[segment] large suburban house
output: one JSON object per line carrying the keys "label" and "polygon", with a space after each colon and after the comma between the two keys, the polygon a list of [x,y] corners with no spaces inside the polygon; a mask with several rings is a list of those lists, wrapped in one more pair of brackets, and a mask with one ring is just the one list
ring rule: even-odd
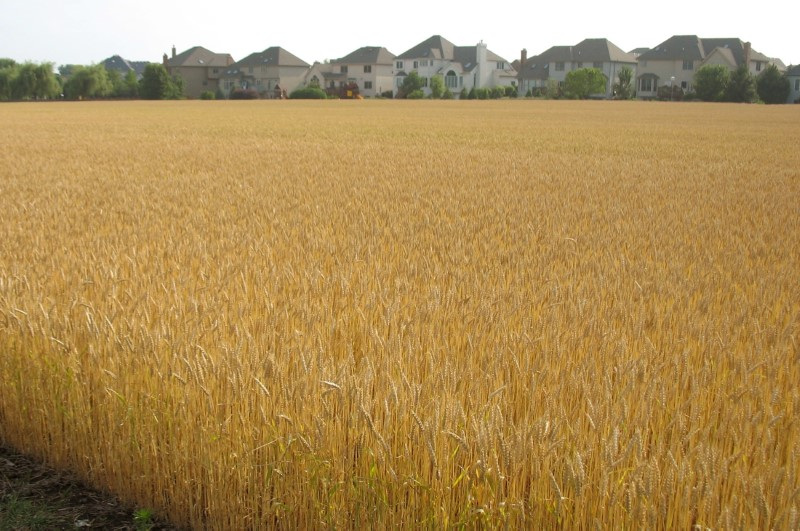
{"label": "large suburban house", "polygon": [[339,59],[324,63],[317,62],[308,69],[303,79],[303,86],[318,86],[324,89],[328,94],[344,96],[349,91],[367,97],[375,97],[386,91],[392,91],[394,71],[394,55],[385,48],[373,46],[362,47]]}
{"label": "large suburban house", "polygon": [[184,92],[188,97],[197,98],[206,91],[217,92],[222,72],[235,62],[230,54],[221,54],[212,52],[200,46],[195,46],[177,55],[173,45],[171,58],[165,54],[163,59],[164,65],[171,76],[180,76],[184,82]]}
{"label": "large suburban house", "polygon": [[749,42],[744,42],[737,38],[700,38],[695,35],[676,35],[644,53],[638,56],[637,78],[637,97],[644,99],[657,98],[659,87],[679,87],[683,92],[692,91],[694,76],[697,70],[707,65],[724,65],[732,71],[745,64],[753,75],[758,75],[770,64],[775,64],[781,71],[786,69],[780,60],[768,57],[752,49]]}
{"label": "large suburban house", "polygon": [[789,66],[785,73],[790,84],[790,90],[787,103],[797,102],[800,103],[800,65]]}
{"label": "large suburban house", "polygon": [[348,84],[353,83],[357,84],[361,95],[369,97],[379,95],[383,92],[392,90],[394,73],[394,62],[395,56],[385,48],[381,47],[367,46],[356,50],[344,57],[331,62],[333,73],[343,74],[343,82]]}
{"label": "large suburban house", "polygon": [[526,50],[522,51],[518,76],[520,93],[543,91],[549,86],[556,84],[563,85],[568,72],[582,68],[596,68],[602,71],[607,80],[605,93],[593,95],[597,97],[613,97],[613,85],[617,80],[619,71],[626,66],[636,73],[637,61],[633,54],[625,52],[605,38],[591,38],[582,41],[574,46],[553,46],[541,54],[528,58]]}
{"label": "large suburban house", "polygon": [[490,88],[498,86],[510,86],[516,84],[516,73],[509,62],[488,49],[486,44],[482,42],[474,46],[457,46],[437,34],[410,49],[395,58],[394,85],[395,94],[411,71],[415,72],[423,79],[423,91],[426,95],[430,94],[429,81],[434,76],[442,76],[446,88],[455,94],[463,90],[469,91],[473,88]]}
{"label": "large suburban house", "polygon": [[255,90],[261,97],[270,98],[280,98],[285,97],[301,84],[310,65],[284,49],[280,47],[269,47],[263,51],[254,53],[226,68],[222,74],[222,91],[227,98],[234,89]]}

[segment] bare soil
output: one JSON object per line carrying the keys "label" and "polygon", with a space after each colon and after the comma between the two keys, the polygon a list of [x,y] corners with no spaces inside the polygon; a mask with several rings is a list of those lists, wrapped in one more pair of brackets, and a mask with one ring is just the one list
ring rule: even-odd
{"label": "bare soil", "polygon": [[170,530],[174,528],[159,521],[145,510],[124,505],[118,499],[84,485],[70,473],[55,470],[11,449],[0,446],[0,530],[65,529],[148,530]]}

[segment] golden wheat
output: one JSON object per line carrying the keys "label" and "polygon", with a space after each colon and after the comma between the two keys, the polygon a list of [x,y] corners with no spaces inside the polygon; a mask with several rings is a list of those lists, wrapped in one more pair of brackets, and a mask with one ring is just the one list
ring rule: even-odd
{"label": "golden wheat", "polygon": [[154,508],[178,525],[206,528],[510,525],[528,527],[683,528],[789,528],[797,525],[800,289],[800,107],[588,102],[363,102],[6,104],[0,111],[0,440],[66,468],[136,504]]}

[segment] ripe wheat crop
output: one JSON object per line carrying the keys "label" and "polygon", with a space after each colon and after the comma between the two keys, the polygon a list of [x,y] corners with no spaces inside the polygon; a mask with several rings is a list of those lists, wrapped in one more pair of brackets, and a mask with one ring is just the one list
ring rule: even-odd
{"label": "ripe wheat crop", "polygon": [[141,507],[151,507],[180,526],[224,529],[260,528],[513,526],[531,528],[797,528],[800,524],[800,390],[800,107],[590,102],[291,102],[6,104],[0,110],[0,440],[63,467]]}

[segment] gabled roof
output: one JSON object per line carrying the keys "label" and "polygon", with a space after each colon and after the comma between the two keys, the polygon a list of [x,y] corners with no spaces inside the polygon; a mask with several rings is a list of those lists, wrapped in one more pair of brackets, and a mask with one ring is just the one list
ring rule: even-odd
{"label": "gabled roof", "polygon": [[146,65],[149,63],[145,61],[128,61],[117,54],[106,59],[101,63],[107,71],[114,70],[126,75],[128,71],[134,71],[139,76],[143,75]]}
{"label": "gabled roof", "polygon": [[736,59],[732,50],[728,48],[716,47],[704,58],[704,62],[706,62],[715,55],[721,56],[730,67],[735,68],[737,65]]}
{"label": "gabled roof", "polygon": [[392,65],[395,56],[384,47],[367,46],[358,49],[343,57],[332,61],[332,63],[378,65]]}
{"label": "gabled roof", "polygon": [[642,61],[651,60],[700,60],[704,58],[705,54],[700,39],[695,35],[677,35],[671,37],[657,46],[642,54],[637,58]]}
{"label": "gabled roof", "polygon": [[800,65],[790,65],[786,71],[786,75],[789,76],[800,76]]}
{"label": "gabled roof", "polygon": [[453,59],[455,45],[439,35],[434,35],[403,53],[396,57],[399,59],[418,59],[422,58],[441,59]]}
{"label": "gabled roof", "polygon": [[167,63],[168,67],[225,67],[230,65],[235,62],[230,54],[218,54],[199,46],[195,46],[169,59]]}
{"label": "gabled roof", "polygon": [[235,68],[251,67],[264,65],[271,66],[294,66],[308,68],[309,64],[282,48],[273,46],[268,48],[261,52],[257,52],[249,55],[231,66]]}
{"label": "gabled roof", "polygon": [[603,38],[593,38],[584,40],[572,48],[572,61],[595,62],[615,62],[636,64],[636,58],[634,55],[625,52],[607,39]]}

